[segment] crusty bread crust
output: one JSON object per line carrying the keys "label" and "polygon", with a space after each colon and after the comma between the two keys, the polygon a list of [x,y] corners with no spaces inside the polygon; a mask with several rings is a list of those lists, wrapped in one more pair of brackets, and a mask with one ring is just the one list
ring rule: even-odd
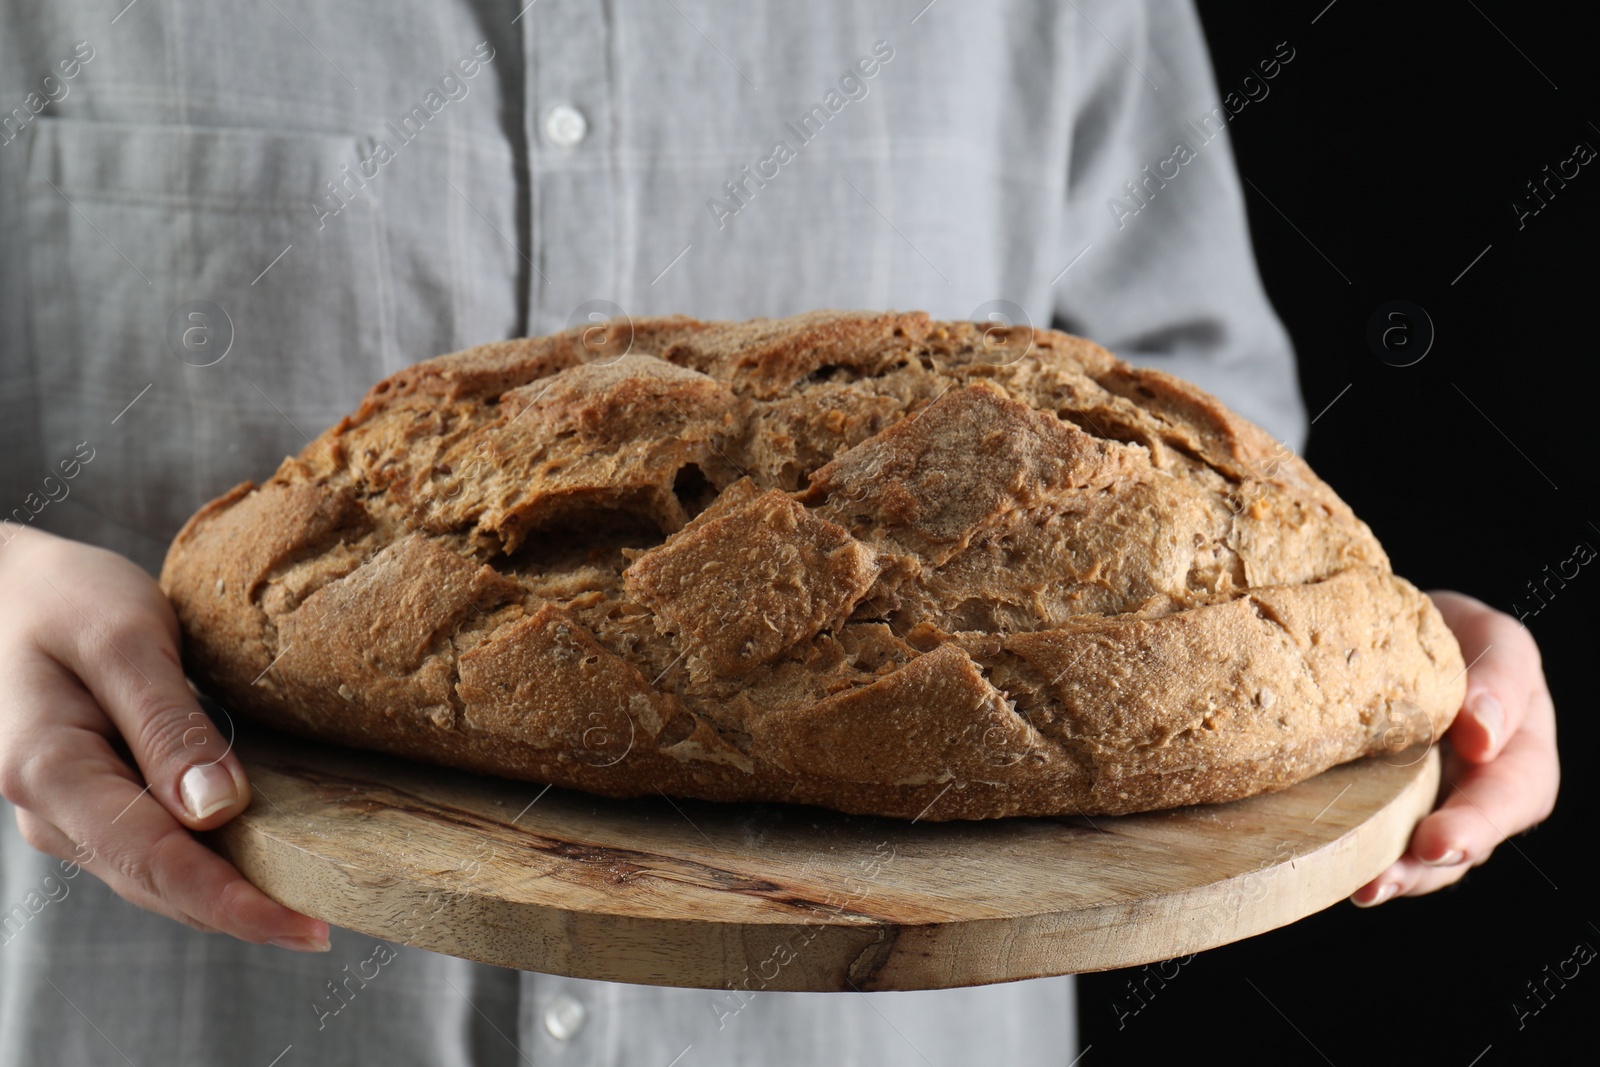
{"label": "crusty bread crust", "polygon": [[1461,651],[1428,598],[1395,574],[1369,528],[1297,457],[1198,388],[1057,331],[1016,330],[1000,340],[973,323],[931,322],[925,314],[819,312],[787,319],[713,324],[674,316],[486,345],[423,362],[391,376],[262,486],[240,485],[201,510],[173,540],[160,580],[182,623],[189,672],[229,707],[303,734],[455,766],[619,796],[655,793],[730,801],[796,801],[852,812],[934,820],[1126,812],[1233,799],[1290,785],[1338,763],[1440,737],[1465,695]]}

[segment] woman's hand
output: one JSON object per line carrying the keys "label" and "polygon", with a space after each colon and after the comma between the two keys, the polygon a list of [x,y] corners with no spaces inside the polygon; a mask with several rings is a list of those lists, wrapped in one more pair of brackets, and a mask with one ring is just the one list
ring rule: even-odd
{"label": "woman's hand", "polygon": [[1429,594],[1458,641],[1468,667],[1464,707],[1445,737],[1450,743],[1443,774],[1438,808],[1415,828],[1407,853],[1351,897],[1356,905],[1373,906],[1398,895],[1421,895],[1453,883],[1488,858],[1499,843],[1539,823],[1550,814],[1557,794],[1560,774],[1553,703],[1543,674],[1539,649],[1527,629],[1511,617],[1465,595],[1445,590]]}
{"label": "woman's hand", "polygon": [[[0,793],[15,806],[21,835],[36,849],[84,867],[129,902],[200,929],[307,951],[327,951],[328,926],[273,902],[189,832],[221,826],[249,804],[249,787],[242,767],[187,685],[177,653],[179,628],[171,607],[149,575],[132,562],[112,552],[7,524],[0,537],[0,699]],[[137,770],[118,755],[118,744],[130,751]]]}

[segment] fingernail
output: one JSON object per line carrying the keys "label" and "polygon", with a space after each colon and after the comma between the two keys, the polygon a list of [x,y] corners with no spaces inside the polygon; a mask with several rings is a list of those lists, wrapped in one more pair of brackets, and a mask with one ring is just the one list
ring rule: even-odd
{"label": "fingernail", "polygon": [[1481,691],[1473,697],[1468,710],[1479,723],[1489,737],[1489,749],[1495,749],[1504,724],[1504,714],[1502,706],[1492,694],[1486,691]]}
{"label": "fingernail", "polygon": [[1459,849],[1452,849],[1435,858],[1431,859],[1423,858],[1422,862],[1431,866],[1440,867],[1453,866],[1464,861],[1464,852]]}
{"label": "fingernail", "polygon": [[306,952],[329,952],[332,946],[326,938],[296,937],[270,939],[269,943],[275,946],[295,951]]}
{"label": "fingernail", "polygon": [[1363,902],[1352,897],[1352,902],[1361,907],[1374,907],[1386,901],[1395,895],[1399,887],[1396,883],[1388,883],[1380,887],[1377,893],[1371,900]]}
{"label": "fingernail", "polygon": [[230,772],[219,764],[193,766],[181,777],[180,790],[185,806],[192,817],[197,820],[204,819],[234,803],[238,796],[235,782]]}

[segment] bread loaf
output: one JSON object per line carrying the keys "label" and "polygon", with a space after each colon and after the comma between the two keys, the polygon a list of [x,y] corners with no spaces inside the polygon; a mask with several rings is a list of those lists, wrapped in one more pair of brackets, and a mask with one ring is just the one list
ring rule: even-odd
{"label": "bread loaf", "polygon": [[241,484],[199,510],[171,543],[160,582],[178,611],[190,675],[228,708],[311,737],[613,796],[652,794],[730,801],[789,801],[910,819],[1120,813],[1231,799],[1288,786],[1341,762],[1438,738],[1465,695],[1461,652],[1430,600],[1396,575],[1370,530],[1298,457],[1196,387],[1060,332],[931,321],[924,313],[819,313],[738,323],[660,317],[479,346],[396,372],[262,485]]}

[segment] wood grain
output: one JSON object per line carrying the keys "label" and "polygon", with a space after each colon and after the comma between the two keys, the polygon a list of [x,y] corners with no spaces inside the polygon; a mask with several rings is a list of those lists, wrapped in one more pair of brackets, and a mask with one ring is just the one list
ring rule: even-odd
{"label": "wood grain", "polygon": [[1113,818],[1021,818],[970,823],[909,822],[779,804],[731,805],[656,797],[617,800],[455,771],[304,741],[241,723],[235,745],[255,788],[252,807],[209,839],[268,895],[299,911],[376,937],[503,966],[592,979],[713,988],[826,991],[946,988],[1135,965],[1196,952],[1274,929],[1340,901],[1401,855],[1416,822],[1433,806],[1439,777],[1437,752],[1418,748],[1335,768],[1288,790],[1232,803]]}

